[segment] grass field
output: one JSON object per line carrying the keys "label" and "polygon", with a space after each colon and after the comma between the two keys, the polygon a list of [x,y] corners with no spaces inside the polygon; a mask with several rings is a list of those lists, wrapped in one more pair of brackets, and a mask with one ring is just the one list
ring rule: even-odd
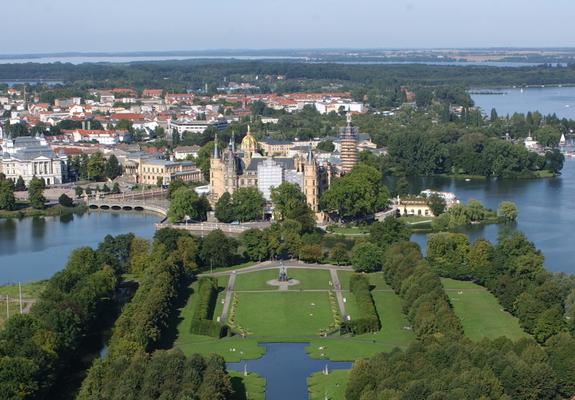
{"label": "grass field", "polygon": [[278,278],[278,269],[272,269],[270,270],[266,270],[237,275],[235,283],[235,290],[238,291],[265,290],[270,290],[277,289],[267,284],[266,282]]}
{"label": "grass field", "polygon": [[316,372],[307,379],[309,400],[345,400],[345,392],[350,371],[348,370],[336,370],[330,372],[329,375],[324,375],[323,372]]}
{"label": "grass field", "polygon": [[[372,273],[368,274],[369,279],[370,283],[374,290],[391,290],[391,289],[384,280],[383,273],[379,272],[375,272],[377,273]],[[343,290],[349,290],[349,283],[351,276],[356,272],[350,271],[338,271],[337,273]]]}
{"label": "grass field", "polygon": [[252,335],[261,336],[297,337],[318,335],[322,329],[326,329],[334,323],[334,319],[331,309],[327,292],[300,292],[294,291],[282,292],[243,293],[238,294],[239,302],[236,314],[236,321]]}
{"label": "grass field", "polygon": [[[22,291],[22,297],[26,299],[36,299],[45,288],[48,282],[47,280],[42,280],[44,281],[39,281],[27,283],[21,285]],[[17,283],[13,285],[6,285],[0,286],[0,299],[5,298],[7,294],[11,298],[18,298],[19,294],[19,288]]]}
{"label": "grass field", "polygon": [[337,225],[332,228],[330,228],[330,232],[334,234],[353,236],[361,236],[368,235],[369,233],[369,227],[346,226],[337,226]]}
{"label": "grass field", "polygon": [[3,326],[6,321],[8,316],[8,311],[10,317],[19,313],[19,303],[16,301],[11,300],[8,305],[9,309],[7,309],[6,301],[4,295],[4,298],[0,297],[0,328]]}
{"label": "grass field", "polygon": [[265,400],[265,386],[266,382],[264,378],[254,373],[249,373],[246,377],[242,372],[230,371],[228,372],[231,377],[234,393],[230,400]]}
{"label": "grass field", "polygon": [[472,340],[479,340],[483,338],[495,338],[504,336],[514,340],[528,336],[521,328],[517,319],[507,312],[502,310],[502,308],[495,297],[488,290],[481,286],[471,282],[448,279],[442,279],[442,283],[454,308],[456,314],[462,322],[465,334]]}
{"label": "grass field", "polygon": [[[289,288],[292,290],[316,290],[323,289],[328,290],[332,287],[329,285],[330,279],[331,280],[329,271],[325,270],[308,270],[292,268],[293,269],[288,269],[288,274],[289,278],[292,278],[300,281],[300,284]],[[277,270],[276,273],[277,276]]]}

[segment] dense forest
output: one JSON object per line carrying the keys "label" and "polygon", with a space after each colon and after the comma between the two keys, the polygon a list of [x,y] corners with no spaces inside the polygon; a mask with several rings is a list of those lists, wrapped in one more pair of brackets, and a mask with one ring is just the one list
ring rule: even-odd
{"label": "dense forest", "polygon": [[[416,244],[405,242],[395,243],[388,247],[384,255],[383,273],[387,283],[402,297],[403,307],[419,340],[407,349],[378,354],[370,359],[357,361],[352,370],[346,392],[347,400],[400,399],[553,399],[570,398],[575,391],[575,344],[573,319],[575,315],[575,282],[572,277],[545,272],[542,254],[520,232],[501,237],[495,246],[482,239],[471,245],[465,235],[454,233],[439,233],[430,238],[425,260]],[[523,328],[534,336],[516,342],[503,338],[473,342],[464,337],[460,323],[453,311],[439,279],[439,275],[454,278],[472,280],[485,286],[496,295],[504,308],[518,317]]]}
{"label": "dense forest", "polygon": [[329,64],[279,61],[188,60],[183,61],[139,62],[120,64],[108,64],[100,63],[75,65],[59,63],[49,64],[0,64],[0,80],[31,80],[38,79],[62,81],[75,84],[79,87],[132,87],[142,89],[146,87],[157,87],[165,89],[203,89],[206,83],[211,90],[222,83],[224,77],[232,81],[248,80],[266,76],[285,76],[285,81],[269,83],[262,79],[260,86],[262,91],[276,90],[287,91],[315,90],[329,82],[336,82],[350,88],[359,85],[375,89],[395,87],[400,85],[421,86],[437,86],[444,85],[470,87],[569,84],[575,84],[575,67],[571,65],[564,67],[546,65],[514,68],[477,66],[397,65],[383,65]]}

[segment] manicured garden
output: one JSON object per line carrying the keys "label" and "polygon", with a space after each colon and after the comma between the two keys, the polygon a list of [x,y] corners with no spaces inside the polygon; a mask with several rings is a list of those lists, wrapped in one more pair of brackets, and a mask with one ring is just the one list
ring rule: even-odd
{"label": "manicured garden", "polygon": [[[233,304],[230,308],[230,317],[236,328],[246,334],[244,339],[240,335],[219,339],[190,334],[191,313],[195,298],[193,293],[185,307],[180,310],[177,338],[175,343],[187,356],[194,353],[207,354],[214,352],[220,354],[228,361],[238,361],[242,359],[259,358],[264,350],[256,344],[263,341],[302,341],[311,343],[306,350],[313,358],[327,358],[340,361],[367,357],[381,351],[390,351],[397,347],[404,348],[413,340],[414,336],[402,311],[400,299],[385,283],[381,273],[368,274],[373,298],[382,326],[378,332],[352,336],[331,335],[322,338],[319,334],[335,326],[335,318],[339,317],[334,294],[329,295],[329,272],[325,270],[304,270],[292,268],[287,270],[290,277],[300,280],[301,284],[290,287],[288,291],[280,291],[266,284],[267,280],[276,279],[278,274],[276,269],[237,275]],[[214,320],[221,314],[227,278],[219,277],[220,291],[214,313]],[[346,311],[354,319],[358,313],[354,297],[345,289]],[[337,271],[342,287],[349,289],[349,280],[353,273],[349,271]],[[190,287],[196,289],[197,282]]]}
{"label": "manicured garden", "polygon": [[472,282],[463,281],[459,281],[451,279],[441,279],[442,283],[453,307],[463,326],[465,335],[473,340],[480,340],[483,338],[488,338],[492,339],[503,336],[514,340],[529,336],[520,327],[518,319],[502,309],[498,301],[487,289]]}
{"label": "manicured garden", "polygon": [[235,319],[238,325],[247,330],[249,335],[259,336],[297,338],[301,337],[319,335],[321,331],[325,330],[334,325],[334,316],[331,311],[327,292],[308,292],[288,291],[284,292],[276,291],[277,292],[243,293],[238,293],[239,305],[237,309]]}

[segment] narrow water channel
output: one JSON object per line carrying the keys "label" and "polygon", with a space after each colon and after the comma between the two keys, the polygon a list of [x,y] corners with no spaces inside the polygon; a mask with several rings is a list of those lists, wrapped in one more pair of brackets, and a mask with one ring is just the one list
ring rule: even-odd
{"label": "narrow water channel", "polygon": [[343,369],[351,369],[352,362],[335,362],[327,360],[312,359],[304,350],[310,343],[260,343],[259,345],[267,350],[263,357],[255,360],[245,360],[227,363],[227,369],[242,372],[246,371],[255,373],[266,379],[266,400],[303,400],[308,399],[307,378],[315,372],[336,370]]}

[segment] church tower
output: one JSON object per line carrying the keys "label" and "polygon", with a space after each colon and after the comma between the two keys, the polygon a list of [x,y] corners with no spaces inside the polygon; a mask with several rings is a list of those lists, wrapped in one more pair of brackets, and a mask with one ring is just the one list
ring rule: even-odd
{"label": "church tower", "polygon": [[316,163],[312,152],[310,147],[307,155],[304,166],[304,177],[303,181],[304,189],[304,194],[306,198],[307,203],[315,214],[319,212],[319,183],[318,168]]}
{"label": "church tower", "polygon": [[357,151],[358,133],[358,129],[353,126],[350,112],[347,113],[347,126],[340,129],[340,135],[339,133],[341,148],[340,152],[341,162],[341,169],[344,174],[349,172],[353,169],[357,162]]}

